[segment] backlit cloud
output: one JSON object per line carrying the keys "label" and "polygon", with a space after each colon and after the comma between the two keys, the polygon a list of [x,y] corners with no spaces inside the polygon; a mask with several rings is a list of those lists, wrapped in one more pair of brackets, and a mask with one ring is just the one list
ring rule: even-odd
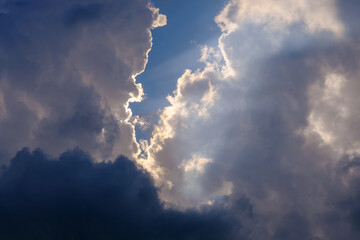
{"label": "backlit cloud", "polygon": [[[226,199],[235,211],[237,201],[245,196],[253,203],[253,218],[243,219],[242,224],[248,231],[247,239],[356,239],[360,233],[353,227],[357,225],[359,193],[356,188],[359,178],[357,159],[359,137],[357,133],[359,119],[357,114],[359,66],[358,29],[352,24],[357,18],[355,13],[346,15],[349,8],[360,9],[356,1],[284,1],[230,1],[215,19],[223,32],[219,40],[219,47],[213,57],[209,57],[209,52],[204,48],[202,61],[206,63],[204,68],[193,71],[187,70],[178,80],[177,88],[169,98],[170,106],[164,109],[149,145],[145,149],[159,185],[163,187],[160,193],[161,198],[181,208],[195,207],[219,198]],[[195,166],[194,155],[212,160],[202,165],[202,171],[193,171],[191,177],[183,166]],[[201,108],[206,108],[206,116],[199,114]],[[343,168],[349,163],[350,169]]]}
{"label": "backlit cloud", "polygon": [[[199,69],[185,69],[174,90],[167,98],[169,105],[159,112],[159,122],[153,126],[149,115],[133,116],[129,103],[143,100],[145,92],[135,78],[144,71],[152,45],[151,29],[167,24],[167,18],[148,0],[24,1],[0,0],[0,164],[4,164],[0,171],[0,239],[165,239],[326,240],[360,239],[359,223],[360,215],[360,120],[359,103],[360,51],[359,2],[354,0],[230,0],[214,19],[221,31],[217,46],[202,46],[200,61],[203,67]],[[135,137],[135,126],[152,133],[150,139],[137,141]],[[176,60],[157,65],[159,75],[164,66],[177,69]],[[42,149],[31,152],[23,146]]]}
{"label": "backlit cloud", "polygon": [[51,154],[58,154],[67,149],[78,146],[92,153],[98,160],[115,158],[120,153],[129,156],[136,156],[140,148],[135,139],[134,127],[129,121],[132,114],[128,106],[130,101],[141,101],[143,93],[141,85],[135,82],[135,76],[144,70],[152,43],[152,39],[150,29],[166,24],[166,17],[147,0],[125,1],[98,1],[94,0],[84,1],[11,1],[0,3],[0,74],[0,161],[7,162],[22,146],[40,147]]}

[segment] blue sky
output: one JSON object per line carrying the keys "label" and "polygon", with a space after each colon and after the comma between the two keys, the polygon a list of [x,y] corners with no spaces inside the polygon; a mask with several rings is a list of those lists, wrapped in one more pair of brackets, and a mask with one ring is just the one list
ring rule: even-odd
{"label": "blue sky", "polygon": [[[225,4],[225,0],[203,0],[195,1],[187,0],[183,1],[169,0],[156,0],[153,5],[160,8],[162,13],[167,16],[167,26],[152,30],[153,42],[153,46],[149,54],[149,61],[144,72],[137,77],[137,82],[142,83],[146,95],[146,99],[139,103],[131,103],[131,109],[135,115],[151,115],[154,122],[157,121],[156,112],[169,104],[165,97],[170,94],[175,90],[177,80],[183,73],[187,69],[195,70],[204,66],[204,64],[199,62],[201,55],[201,46],[206,45],[213,46],[217,46],[220,31],[214,20],[214,18],[219,12]],[[143,132],[138,127],[137,136],[139,139],[144,138],[149,138],[149,134]]]}

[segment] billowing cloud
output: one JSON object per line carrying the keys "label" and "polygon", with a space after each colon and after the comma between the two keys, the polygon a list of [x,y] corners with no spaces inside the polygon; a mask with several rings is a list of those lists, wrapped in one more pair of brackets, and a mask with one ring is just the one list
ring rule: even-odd
{"label": "billowing cloud", "polygon": [[135,138],[134,127],[128,121],[132,114],[128,106],[130,101],[140,101],[143,94],[141,85],[135,82],[135,76],[144,70],[152,43],[150,29],[166,24],[166,17],[147,0],[98,1],[94,0],[84,1],[19,1],[7,0],[0,3],[0,161],[7,162],[22,146],[41,147],[49,153],[56,155],[67,149],[78,146],[90,152],[98,160],[111,159],[121,153],[130,156],[137,155],[139,148]]}
{"label": "billowing cloud", "polygon": [[[12,160],[10,165],[2,171],[0,179],[0,239],[130,239],[182,239],[215,239],[234,239],[238,234],[240,227],[226,207],[220,204],[215,208],[204,208],[201,212],[195,211],[180,212],[169,209],[164,209],[157,196],[157,191],[148,175],[137,168],[133,162],[125,157],[120,156],[113,162],[94,163],[90,156],[78,149],[62,153],[59,158],[49,159],[40,149],[31,153],[28,149],[22,149]],[[251,209],[251,204],[244,199],[241,204],[245,212]]]}
{"label": "billowing cloud", "polygon": [[159,122],[148,145],[143,143],[143,165],[152,171],[162,189],[160,194],[161,198],[181,208],[194,207],[212,203],[216,199],[227,199],[235,212],[238,199],[245,196],[253,203],[253,217],[242,221],[242,225],[248,232],[247,239],[358,239],[359,233],[355,227],[357,223],[359,195],[358,189],[359,173],[357,161],[359,152],[358,115],[359,69],[360,58],[358,28],[352,23],[359,20],[353,9],[359,9],[360,5],[355,1],[270,1],[229,1],[221,13],[215,18],[223,32],[218,49],[204,48],[203,53],[204,69],[193,71],[188,70],[180,77],[174,94],[168,98],[171,105],[162,110]]}
{"label": "billowing cloud", "polygon": [[[358,14],[360,2],[352,0],[293,1],[289,0],[230,0],[215,19],[222,32],[218,47],[205,46],[202,50],[203,69],[188,70],[178,79],[175,91],[168,98],[170,105],[162,110],[159,123],[155,127],[150,141],[135,142],[134,124],[150,130],[145,117],[132,117],[129,102],[142,100],[142,85],[135,83],[135,77],[144,70],[151,47],[151,29],[165,25],[167,20],[148,0],[26,1],[0,0],[0,162],[5,163],[23,146],[43,148],[51,157],[38,150],[31,153],[26,149],[19,152],[7,167],[0,168],[0,237],[6,239],[34,238],[39,239],[115,239],[227,239],[326,240],[359,239],[360,199],[360,184],[359,71],[360,60]],[[125,157],[115,158],[120,154],[138,158],[136,164]],[[76,146],[84,149],[89,155],[78,149],[62,153]],[[153,180],[144,170],[152,174]]]}

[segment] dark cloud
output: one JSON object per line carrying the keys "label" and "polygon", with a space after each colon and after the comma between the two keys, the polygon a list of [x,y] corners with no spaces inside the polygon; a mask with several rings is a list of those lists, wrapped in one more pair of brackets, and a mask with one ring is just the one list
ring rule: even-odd
{"label": "dark cloud", "polygon": [[96,3],[88,5],[82,6],[81,5],[73,7],[65,16],[65,25],[69,26],[70,27],[74,26],[82,22],[91,21],[95,20],[100,17],[101,11],[102,6],[97,3]]}
{"label": "dark cloud", "polygon": [[282,219],[282,223],[280,228],[276,230],[276,231],[272,239],[277,240],[299,240],[303,239],[312,240],[316,240],[317,238],[312,237],[309,228],[307,221],[298,214],[296,213],[290,213]]}
{"label": "dark cloud", "polygon": [[93,163],[91,157],[78,149],[63,153],[59,158],[50,160],[42,151],[38,150],[31,153],[28,149],[23,149],[12,159],[11,163],[3,172],[0,179],[0,238],[9,240],[16,239],[183,239],[234,239],[232,234],[238,230],[238,224],[224,208],[204,208],[201,212],[189,210],[185,212],[179,212],[171,209],[165,210],[158,198],[157,191],[148,175],[137,168],[133,162],[122,156],[118,158],[112,163]]}

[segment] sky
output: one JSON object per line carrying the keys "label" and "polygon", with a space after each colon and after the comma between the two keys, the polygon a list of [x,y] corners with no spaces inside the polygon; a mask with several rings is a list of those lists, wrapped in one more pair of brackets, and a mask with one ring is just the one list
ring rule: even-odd
{"label": "sky", "polygon": [[218,0],[181,1],[165,0],[0,0],[0,239],[77,239],[236,240],[353,240],[360,239],[360,132],[359,91],[360,37],[359,18],[360,2],[353,0]]}
{"label": "sky", "polygon": [[[158,116],[157,112],[169,104],[165,97],[173,92],[176,86],[177,78],[182,75],[185,69],[195,69],[203,67],[203,63],[198,60],[201,58],[201,47],[205,45],[217,46],[217,40],[221,33],[213,19],[225,4],[225,0],[203,0],[195,1],[186,0],[181,2],[173,0],[159,0],[153,2],[167,17],[167,25],[152,31],[152,35],[154,44],[149,54],[149,61],[146,66],[146,70],[136,78],[138,82],[142,84],[145,95],[144,101],[132,103],[131,107],[133,114],[141,116],[155,124],[158,120]],[[140,128],[136,128],[136,136],[138,140],[143,139],[149,139],[151,136],[152,128],[146,129]],[[203,5],[206,5],[206,11],[204,11]]]}

